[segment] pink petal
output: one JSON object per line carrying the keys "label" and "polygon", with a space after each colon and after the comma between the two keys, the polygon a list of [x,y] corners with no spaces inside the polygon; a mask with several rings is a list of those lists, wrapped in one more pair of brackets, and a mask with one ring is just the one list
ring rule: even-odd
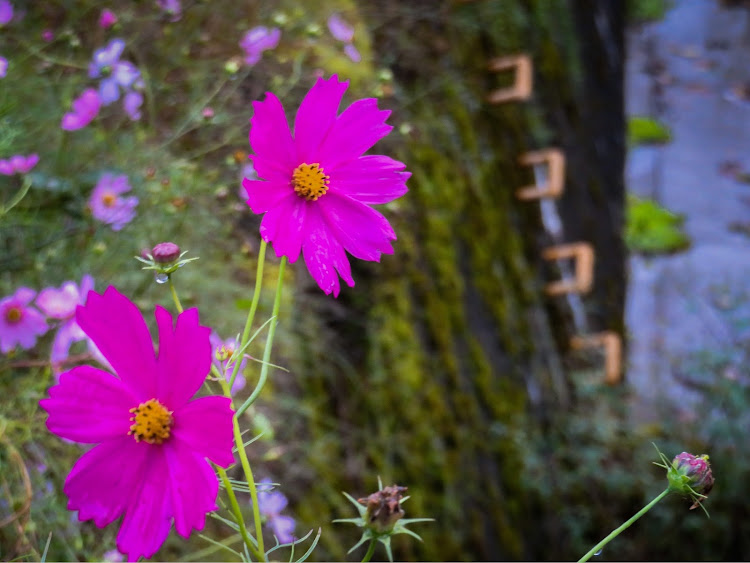
{"label": "pink petal", "polygon": [[383,215],[366,205],[346,196],[334,192],[330,192],[318,201],[319,207],[329,229],[344,249],[359,259],[371,261],[379,261],[381,253],[392,254],[393,250],[389,240],[395,240],[396,236],[388,221]]}
{"label": "pink petal", "polygon": [[302,101],[296,116],[294,130],[295,143],[299,162],[295,166],[303,162],[310,164],[319,161],[320,155],[319,148],[334,123],[342,97],[348,86],[349,82],[339,82],[337,76],[333,75],[328,81],[320,77]]}
{"label": "pink petal", "polygon": [[59,370],[59,364],[68,358],[70,346],[74,342],[82,340],[86,338],[85,334],[81,331],[74,319],[70,319],[60,326],[53,341],[50,358],[53,370]]}
{"label": "pink petal", "polygon": [[162,307],[157,305],[155,315],[159,331],[159,354],[157,362],[157,389],[156,396],[170,410],[175,410],[187,403],[200,387],[209,371],[211,363],[210,328],[199,325],[199,314],[196,308],[185,311],[178,316],[176,325],[173,329],[173,316]]}
{"label": "pink petal", "polygon": [[267,180],[289,181],[293,170],[298,164],[296,150],[289,128],[282,104],[273,93],[267,91],[265,100],[253,102],[254,114],[250,121],[250,130],[249,139],[251,147],[255,154],[254,165],[259,176]]}
{"label": "pink petal", "polygon": [[40,400],[40,406],[48,412],[47,427],[53,433],[67,439],[85,443],[95,443],[112,438],[116,438],[127,434],[131,425],[129,410],[139,403],[124,382],[110,374],[90,366],[79,366],[61,375],[59,384],[50,388],[50,399]]}
{"label": "pink petal", "polygon": [[160,548],[170,532],[173,513],[170,490],[169,471],[164,447],[140,443],[145,447],[146,457],[141,474],[141,487],[131,497],[117,539],[117,547],[123,553],[127,554],[129,561],[137,561],[139,557],[149,558]]}
{"label": "pink petal", "polygon": [[15,293],[13,297],[17,300],[24,305],[28,305],[32,301],[36,295],[35,291],[29,288],[24,287],[20,287]]}
{"label": "pink petal", "polygon": [[188,537],[193,529],[202,530],[205,524],[206,513],[217,509],[216,500],[219,486],[217,477],[210,465],[204,458],[183,445],[178,441],[170,441],[164,449],[170,474],[169,481],[176,531],[184,537]]}
{"label": "pink petal", "polygon": [[88,295],[86,305],[77,307],[76,317],[78,324],[109,362],[119,377],[133,392],[141,402],[155,397],[157,364],[150,335],[146,324],[138,308],[129,300],[112,286],[109,286],[102,296],[92,290]]}
{"label": "pink petal", "polygon": [[124,436],[120,438],[106,441],[87,452],[75,463],[65,482],[64,491],[69,498],[68,509],[79,511],[78,518],[82,521],[93,519],[95,524],[101,528],[112,522],[124,512],[142,481],[148,449],[142,444],[138,444],[131,436]]}
{"label": "pink petal", "polygon": [[366,155],[343,164],[329,172],[331,190],[341,193],[368,205],[387,203],[405,194],[408,190],[405,184],[411,173],[403,171],[406,165],[386,156],[376,155]]}
{"label": "pink petal", "polygon": [[293,191],[290,195],[282,200],[265,214],[261,223],[260,230],[261,238],[272,243],[277,256],[287,256],[291,264],[299,257],[303,240],[306,235],[305,220],[310,203],[297,196]]}
{"label": "pink petal", "polygon": [[319,206],[311,206],[308,213],[307,232],[307,238],[303,244],[302,250],[306,265],[311,275],[326,294],[333,292],[335,298],[339,295],[340,287],[337,272],[351,288],[355,284],[351,276],[350,265],[343,248],[334,235],[327,227],[320,215]]}
{"label": "pink petal", "polygon": [[317,158],[327,173],[333,171],[337,165],[359,157],[379,140],[384,137],[392,130],[392,126],[386,125],[385,121],[391,113],[389,110],[377,110],[377,99],[369,98],[355,101],[334,121],[327,135],[320,145]]}
{"label": "pink petal", "polygon": [[290,185],[289,180],[285,183],[281,183],[274,181],[252,180],[245,178],[242,184],[246,191],[248,199],[248,204],[254,213],[259,214],[264,213],[276,205],[285,197],[292,195],[296,195]]}
{"label": "pink petal", "polygon": [[194,400],[177,410],[173,413],[174,421],[172,436],[181,442],[201,457],[205,457],[217,464],[226,467],[234,462],[232,451],[233,438],[232,433],[232,419],[233,413],[230,407],[230,398],[214,396],[209,396]]}

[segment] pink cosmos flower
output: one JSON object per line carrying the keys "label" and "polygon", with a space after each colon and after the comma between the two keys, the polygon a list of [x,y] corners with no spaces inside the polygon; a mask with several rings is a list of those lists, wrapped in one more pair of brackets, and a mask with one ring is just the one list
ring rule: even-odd
{"label": "pink cosmos flower", "polygon": [[128,176],[105,173],[101,177],[94,189],[88,203],[94,217],[98,220],[110,225],[115,232],[120,230],[135,217],[135,208],[139,201],[136,196],[122,197],[121,194],[130,191],[131,187],[128,182]]}
{"label": "pink cosmos flower", "polygon": [[17,344],[23,349],[31,349],[36,343],[37,337],[47,332],[49,327],[41,313],[29,305],[34,298],[37,292],[25,287],[21,287],[13,295],[0,299],[0,352],[7,355]]}
{"label": "pink cosmos flower", "polygon": [[131,560],[152,556],[164,542],[174,522],[177,532],[184,537],[204,527],[206,514],[216,509],[218,481],[206,458],[223,467],[232,465],[232,413],[229,398],[212,396],[190,400],[202,384],[209,370],[211,359],[208,328],[200,326],[197,308],[179,314],[175,327],[172,314],[157,305],[155,314],[159,335],[159,353],[155,353],[146,323],[137,307],[111,285],[102,295],[90,292],[85,306],[79,306],[76,315],[78,324],[109,361],[116,375],[88,366],[79,366],[61,375],[59,384],[50,388],[50,397],[39,402],[48,415],[47,426],[51,432],[69,440],[97,445],[76,462],[66,480],[64,490],[69,499],[68,509],[78,511],[79,521],[91,520],[101,528],[123,516],[116,547]]}
{"label": "pink cosmos flower", "polygon": [[274,49],[279,43],[281,32],[278,28],[269,28],[262,26],[257,26],[246,32],[239,44],[246,53],[245,62],[251,66],[258,63],[262,55],[263,51]]}
{"label": "pink cosmos flower", "polygon": [[89,124],[98,114],[101,107],[101,101],[96,90],[91,88],[85,90],[80,96],[73,101],[72,106],[73,111],[64,115],[61,124],[61,129],[70,131],[81,129]]}
{"label": "pink cosmos flower", "polygon": [[268,525],[281,544],[290,543],[294,540],[293,532],[295,527],[295,522],[292,517],[280,515],[281,511],[287,506],[288,502],[287,498],[280,491],[272,491],[271,479],[265,477],[258,485],[258,507],[260,512],[266,519]]}
{"label": "pink cosmos flower", "polygon": [[[236,363],[232,357],[238,346],[236,339],[230,338],[224,340],[214,331],[212,331],[210,337],[212,352],[212,361],[219,371],[225,375],[227,382],[229,382]],[[234,383],[231,389],[232,395],[241,390],[245,387],[245,379],[243,375],[243,371],[247,363],[247,359],[243,357]]]}
{"label": "pink cosmos flower", "polygon": [[8,23],[12,20],[14,11],[13,6],[9,0],[0,0],[0,27]]}
{"label": "pink cosmos flower", "polygon": [[[68,358],[70,346],[75,342],[83,340],[87,338],[76,321],[75,317],[76,309],[79,304],[83,305],[89,293],[94,287],[94,279],[89,275],[84,275],[81,282],[80,287],[73,281],[67,281],[58,289],[52,287],[43,289],[39,294],[36,300],[37,307],[49,318],[62,321],[53,340],[50,362],[55,373],[59,371],[61,363]],[[88,343],[89,350],[97,361],[106,367],[110,367],[106,360],[89,338]]]}
{"label": "pink cosmos flower", "polygon": [[105,8],[101,11],[100,17],[98,21],[98,25],[103,29],[107,29],[115,24],[118,20],[116,14],[110,10]]}
{"label": "pink cosmos flower", "polygon": [[0,57],[0,78],[4,78],[7,74],[8,62],[6,58],[1,56]]}
{"label": "pink cosmos flower", "polygon": [[339,115],[338,107],[349,82],[342,82],[334,75],[328,80],[320,78],[304,98],[297,113],[292,137],[281,103],[270,91],[264,101],[255,102],[249,137],[255,171],[261,180],[244,179],[249,205],[254,213],[265,213],[260,228],[262,239],[272,243],[277,256],[287,256],[293,264],[302,252],[309,272],[324,292],[338,297],[340,288],[339,275],[351,288],[354,284],[345,250],[358,259],[379,261],[381,253],[393,253],[390,241],[397,237],[385,217],[369,206],[390,202],[407,192],[406,181],[410,175],[404,164],[386,156],[362,154],[392,130],[385,122],[391,111],[377,109],[377,99],[357,100]]}
{"label": "pink cosmos flower", "polygon": [[35,153],[26,156],[20,155],[15,155],[7,160],[0,160],[0,175],[26,174],[33,169],[39,161],[39,156]]}

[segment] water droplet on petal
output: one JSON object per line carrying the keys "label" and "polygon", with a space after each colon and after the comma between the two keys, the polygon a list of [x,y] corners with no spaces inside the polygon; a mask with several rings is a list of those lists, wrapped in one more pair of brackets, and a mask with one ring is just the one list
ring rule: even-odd
{"label": "water droplet on petal", "polygon": [[599,549],[594,555],[594,556],[598,556],[602,554],[603,549]]}
{"label": "water droplet on petal", "polygon": [[155,281],[160,284],[163,284],[167,282],[169,278],[167,274],[161,273],[157,273],[155,276]]}

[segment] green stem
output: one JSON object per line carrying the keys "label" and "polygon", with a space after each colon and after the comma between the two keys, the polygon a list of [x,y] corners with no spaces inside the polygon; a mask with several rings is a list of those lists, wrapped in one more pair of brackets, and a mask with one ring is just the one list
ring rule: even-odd
{"label": "green stem", "polygon": [[25,197],[28,192],[31,185],[31,181],[28,177],[24,177],[22,186],[21,188],[8,203],[5,207],[0,206],[0,216],[4,215],[14,207]]}
{"label": "green stem", "polygon": [[237,417],[241,416],[258,397],[266,381],[269,367],[271,351],[278,319],[282,293],[284,272],[287,260],[287,257],[282,257],[279,266],[278,278],[275,298],[273,307],[272,316],[273,321],[270,324],[268,334],[266,341],[259,380],[257,385],[250,397],[240,406],[235,415]]}
{"label": "green stem", "polygon": [[[247,318],[238,350],[243,354],[248,341],[251,328],[258,305],[260,299],[267,242],[261,240],[258,256],[255,285],[251,306]],[[229,387],[231,388],[238,373],[241,362],[240,358],[235,358],[234,364],[231,377],[229,381]]]}
{"label": "green stem", "polygon": [[178,313],[183,313],[183,308],[179,299],[172,279],[171,274],[169,274],[168,279],[169,285],[173,300],[176,306]]}
{"label": "green stem", "polygon": [[376,544],[376,540],[372,539],[370,543],[367,551],[364,556],[361,563],[365,563],[370,561],[374,553]]}
{"label": "green stem", "polygon": [[252,501],[253,518],[255,523],[255,531],[258,544],[258,552],[265,553],[259,504],[257,490],[249,461],[243,444],[243,440],[236,415],[233,419],[233,427],[234,437],[243,470],[249,489]]}
{"label": "green stem", "polygon": [[238,524],[240,533],[244,541],[248,548],[259,561],[264,561],[265,559],[262,551],[253,544],[249,535],[248,535],[240,507],[230,482],[229,481],[225,470],[221,466],[216,466],[216,469],[228,494],[232,511]]}
{"label": "green stem", "polygon": [[639,518],[649,510],[670,492],[668,488],[667,488],[637,513],[612,532],[595,546],[580,559],[578,563],[582,563],[589,560],[591,557],[597,553],[613,539],[635,522]]}

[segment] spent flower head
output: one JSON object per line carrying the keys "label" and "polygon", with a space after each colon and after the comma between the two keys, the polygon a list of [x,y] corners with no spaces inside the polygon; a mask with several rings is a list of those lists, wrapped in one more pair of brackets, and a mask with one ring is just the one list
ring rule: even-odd
{"label": "spent flower head", "polygon": [[347,252],[362,260],[379,261],[382,254],[394,253],[390,242],[397,237],[386,218],[369,206],[387,203],[407,193],[406,181],[410,175],[404,164],[387,156],[363,154],[393,129],[385,123],[391,111],[378,109],[375,98],[357,100],[339,115],[338,109],[349,82],[341,82],[335,75],[327,80],[320,78],[303,99],[296,116],[293,137],[289,129],[283,107],[275,95],[268,92],[264,101],[253,102],[254,111],[249,137],[257,180],[247,178],[242,182],[248,197],[247,203],[254,213],[264,213],[260,229],[262,239],[272,243],[277,256],[286,256],[292,264],[302,254],[309,272],[324,292],[338,297],[340,289],[339,275],[350,287],[354,285]]}

